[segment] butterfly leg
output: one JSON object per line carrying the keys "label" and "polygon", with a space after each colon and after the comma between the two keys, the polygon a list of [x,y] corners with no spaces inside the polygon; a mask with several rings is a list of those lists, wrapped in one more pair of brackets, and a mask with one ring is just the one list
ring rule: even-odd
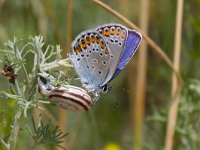
{"label": "butterfly leg", "polygon": [[98,94],[96,94],[94,99],[93,100],[94,104],[97,102],[100,97],[100,95]]}
{"label": "butterfly leg", "polygon": [[81,78],[74,78],[74,80],[81,80]]}

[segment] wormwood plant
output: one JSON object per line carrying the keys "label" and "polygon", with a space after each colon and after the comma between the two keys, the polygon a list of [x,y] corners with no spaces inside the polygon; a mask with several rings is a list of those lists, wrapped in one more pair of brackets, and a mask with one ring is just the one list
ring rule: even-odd
{"label": "wormwood plant", "polygon": [[[176,150],[199,150],[200,138],[200,128],[199,130],[200,124],[200,80],[198,79],[190,79],[185,82],[181,93],[180,100],[180,104],[178,114],[177,122],[175,130],[174,146]],[[161,128],[164,128],[163,130],[164,132],[166,121],[167,123],[167,112],[165,111],[159,111],[154,108],[154,113],[150,118],[149,116],[148,120],[153,122],[157,125],[158,122]],[[160,138],[161,134],[159,130],[154,130],[153,131],[155,135],[155,131],[159,132],[159,134],[157,133],[160,136],[157,138]],[[163,145],[160,145],[160,148],[161,150]],[[156,149],[159,145],[155,145],[157,146]],[[157,140],[159,139],[155,139],[153,140]]]}
{"label": "wormwood plant", "polygon": [[[43,109],[36,104],[40,103],[49,103],[39,96],[38,92],[37,77],[42,76],[49,80],[54,84],[66,84],[65,71],[69,69],[71,66],[68,59],[62,59],[60,54],[61,50],[59,46],[53,47],[52,45],[48,45],[45,49],[44,47],[43,36],[35,36],[33,39],[32,37],[26,42],[22,41],[15,38],[11,41],[9,41],[5,44],[5,48],[0,50],[0,61],[1,75],[8,79],[8,83],[10,88],[0,91],[0,100],[9,101],[14,101],[13,111],[14,111],[13,121],[10,127],[10,133],[4,137],[0,137],[1,142],[7,150],[12,150],[16,149],[16,147],[21,126],[20,127],[20,122],[22,118],[28,119],[28,112],[34,109]],[[40,117],[37,127],[34,122],[32,126],[34,129],[30,129],[31,127],[26,127],[34,140],[33,150],[38,144],[46,144],[50,143],[58,146],[62,139],[66,135],[61,132],[58,127],[54,127],[49,120],[45,125]],[[6,122],[0,123],[1,127]]]}

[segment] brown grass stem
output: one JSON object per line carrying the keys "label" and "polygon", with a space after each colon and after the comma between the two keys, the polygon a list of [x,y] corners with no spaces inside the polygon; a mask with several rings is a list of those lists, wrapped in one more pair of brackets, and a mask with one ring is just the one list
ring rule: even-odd
{"label": "brown grass stem", "polygon": [[[72,30],[73,8],[73,0],[69,0],[67,1],[66,18],[67,23],[66,26],[66,32],[67,36],[66,43],[67,50],[65,51],[63,51],[62,56],[64,56],[65,57],[69,51],[71,47],[72,37]],[[65,110],[60,108],[59,111],[59,125],[62,131],[64,132],[68,129],[67,128],[68,112]],[[61,146],[65,147],[67,146],[66,139],[62,144],[61,142]],[[59,150],[62,148],[57,147],[57,150]]]}
{"label": "brown grass stem", "polygon": [[[174,67],[177,72],[179,71],[180,62],[181,48],[181,40],[182,30],[182,26],[183,10],[184,0],[177,0],[177,4],[176,21],[175,35],[174,54]],[[166,138],[165,145],[165,150],[172,150],[173,148],[173,142],[174,132],[176,124],[178,109],[179,104],[180,100],[180,93],[177,94],[177,95],[172,101],[169,112],[168,117]],[[174,72],[172,75],[172,99],[179,86],[178,84],[179,84],[176,77],[175,76]]]}
{"label": "brown grass stem", "polygon": [[[132,109],[134,117],[133,119],[134,125],[134,147],[133,149],[137,150],[141,150],[142,149],[143,141],[143,126],[144,116],[146,92],[146,80],[147,60],[147,45],[146,41],[143,41],[141,44],[140,49],[142,49],[138,51],[138,59],[136,80],[135,87],[135,91],[133,92],[135,97],[134,100],[134,105]],[[140,3],[140,7],[141,11],[139,23],[142,31],[146,34],[148,33],[149,7],[149,0],[141,0]],[[133,75],[134,74],[130,75],[133,76]]]}
{"label": "brown grass stem", "polygon": [[[147,35],[138,27],[125,17],[117,12],[107,5],[99,0],[93,0],[94,4],[95,3],[112,14],[126,24],[128,27],[133,28],[139,31],[142,35],[144,40],[147,42],[154,52],[156,52],[160,57],[161,58],[165,61],[168,66],[172,69],[178,80],[179,85],[181,85],[182,81],[180,74],[178,73],[174,67],[172,62],[169,58],[159,46]],[[173,96],[176,97],[176,96],[177,95]],[[179,89],[181,88],[180,86]]]}
{"label": "brown grass stem", "polygon": [[[59,111],[59,117],[58,126],[60,127],[61,131],[65,133],[65,132],[67,129],[67,116],[68,118],[67,114],[67,110],[60,108]],[[64,140],[60,145],[64,147],[66,147],[66,140]],[[63,150],[61,148],[57,147],[56,150]]]}
{"label": "brown grass stem", "polygon": [[67,55],[68,52],[70,52],[72,39],[72,27],[73,21],[72,19],[73,13],[72,9],[73,11],[73,0],[68,0],[67,3],[67,13],[66,15],[67,19],[66,17],[67,23],[66,32],[67,36],[66,41],[66,48],[67,50],[65,51]]}
{"label": "brown grass stem", "polygon": [[[44,108],[41,112],[48,118],[49,118],[54,125],[58,125],[58,122],[54,115],[43,105],[42,104],[42,108]],[[39,115],[38,114],[38,116],[39,116]]]}

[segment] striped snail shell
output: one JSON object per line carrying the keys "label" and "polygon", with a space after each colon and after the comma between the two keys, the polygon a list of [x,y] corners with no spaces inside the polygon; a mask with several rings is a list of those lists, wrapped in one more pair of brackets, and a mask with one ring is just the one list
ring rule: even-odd
{"label": "striped snail shell", "polygon": [[88,111],[93,105],[94,104],[92,99],[84,89],[74,86],[70,85],[55,87],[51,85],[47,82],[47,80],[42,77],[38,78],[39,91],[41,95],[48,97],[48,99],[51,103],[63,108],[66,109],[73,111],[77,111],[81,112]]}

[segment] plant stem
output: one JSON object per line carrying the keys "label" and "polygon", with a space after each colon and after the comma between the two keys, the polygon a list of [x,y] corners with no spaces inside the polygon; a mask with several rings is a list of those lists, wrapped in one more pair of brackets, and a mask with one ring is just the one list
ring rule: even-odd
{"label": "plant stem", "polygon": [[67,33],[66,46],[67,46],[66,48],[67,50],[63,52],[65,57],[68,51],[69,52],[70,52],[72,39],[72,31],[73,17],[73,0],[68,0],[67,3],[67,13],[66,11],[67,15],[66,13],[67,19],[66,17],[67,22],[66,33]]}
{"label": "plant stem", "polygon": [[[172,79],[172,101],[169,112],[168,117],[167,131],[166,135],[165,144],[165,150],[172,150],[173,146],[173,140],[175,127],[177,118],[178,108],[180,100],[180,92],[178,83],[177,78],[176,78],[174,73],[173,72]],[[176,21],[176,29],[175,36],[174,55],[174,67],[177,72],[179,71],[180,62],[181,46],[181,40],[182,26],[183,8],[184,0],[177,0],[177,4]]]}
{"label": "plant stem", "polygon": [[[134,139],[134,149],[136,150],[140,150],[142,149],[143,141],[143,128],[144,114],[145,108],[146,88],[146,80],[147,60],[147,45],[146,41],[142,41],[141,45],[138,52],[138,60],[137,71],[135,86],[134,90],[130,90],[133,91],[131,95],[132,98],[133,96],[134,97],[134,102],[133,99],[133,98],[131,99],[133,102],[132,110],[134,116],[133,121]],[[140,26],[144,33],[147,34],[148,32],[148,24],[149,4],[149,0],[141,0],[140,5],[141,13],[139,19],[140,17]],[[131,74],[130,77],[130,83],[133,77],[133,74]],[[131,66],[130,69],[132,68]]]}
{"label": "plant stem", "polygon": [[[10,135],[8,142],[7,146],[8,144],[7,150],[15,150],[16,146],[17,137],[18,137],[19,126],[19,122],[22,112],[22,108],[19,107],[15,115],[14,120],[13,128]],[[18,82],[16,79],[15,83],[15,87],[17,94],[18,95],[22,96],[22,94],[20,90],[20,88],[18,84]]]}
{"label": "plant stem", "polygon": [[19,122],[22,112],[21,108],[19,108],[16,113],[15,115],[13,127],[11,134],[8,141],[8,146],[7,150],[15,150],[16,149],[16,145],[19,129]]}
{"label": "plant stem", "polygon": [[28,79],[28,75],[26,69],[24,65],[24,63],[20,64],[22,65],[22,68],[25,74],[25,76],[26,84],[30,83],[28,82],[29,80]]}

